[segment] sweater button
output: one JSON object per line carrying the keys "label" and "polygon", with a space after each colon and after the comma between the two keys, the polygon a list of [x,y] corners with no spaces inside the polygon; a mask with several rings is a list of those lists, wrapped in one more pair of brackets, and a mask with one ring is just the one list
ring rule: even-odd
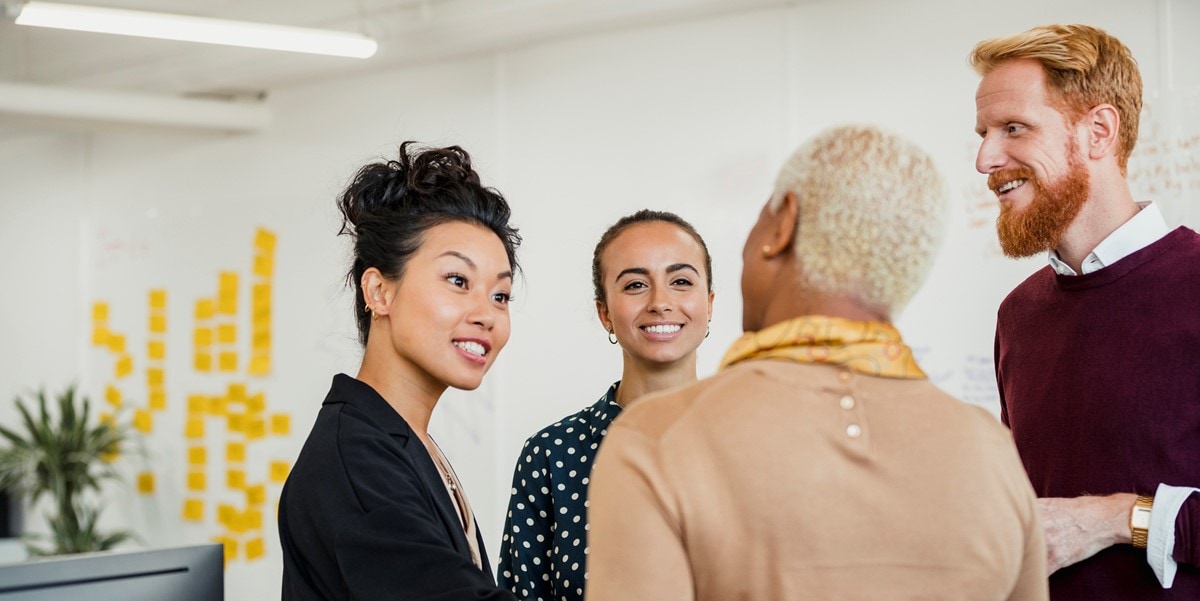
{"label": "sweater button", "polygon": [[857,424],[849,424],[846,429],[846,433],[849,437],[854,438],[858,438],[862,433],[862,428]]}
{"label": "sweater button", "polygon": [[847,395],[841,398],[839,403],[841,408],[846,410],[850,410],[854,408],[855,404],[855,400],[851,396]]}

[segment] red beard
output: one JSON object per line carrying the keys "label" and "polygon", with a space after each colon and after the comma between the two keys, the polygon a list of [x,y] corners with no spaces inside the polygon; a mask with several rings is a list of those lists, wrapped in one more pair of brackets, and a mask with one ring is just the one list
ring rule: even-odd
{"label": "red beard", "polygon": [[1013,258],[1027,257],[1056,248],[1060,243],[1067,229],[1077,216],[1086,202],[1090,192],[1089,174],[1076,152],[1076,144],[1072,143],[1068,151],[1068,174],[1048,185],[1040,181],[1027,168],[1010,169],[993,173],[989,177],[988,186],[994,190],[998,183],[1018,179],[1027,179],[1026,186],[1033,186],[1033,199],[1025,209],[1018,211],[1009,204],[1003,204],[996,223],[999,240],[1004,254]]}

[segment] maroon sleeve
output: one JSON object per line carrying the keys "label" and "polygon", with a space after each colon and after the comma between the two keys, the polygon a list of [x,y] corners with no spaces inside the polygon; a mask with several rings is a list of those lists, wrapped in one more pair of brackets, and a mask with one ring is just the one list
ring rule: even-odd
{"label": "maroon sleeve", "polygon": [[1177,516],[1175,523],[1175,544],[1173,552],[1173,557],[1176,562],[1200,567],[1200,494],[1193,492],[1183,504]]}

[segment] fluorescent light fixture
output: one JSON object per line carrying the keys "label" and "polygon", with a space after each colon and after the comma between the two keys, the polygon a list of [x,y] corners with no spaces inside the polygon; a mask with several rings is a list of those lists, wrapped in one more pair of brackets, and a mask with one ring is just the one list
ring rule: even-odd
{"label": "fluorescent light fixture", "polygon": [[133,36],[238,46],[358,58],[368,58],[377,51],[377,43],[369,37],[354,33],[264,24],[240,21],[38,1],[34,0],[17,6],[19,13],[14,22],[24,25]]}

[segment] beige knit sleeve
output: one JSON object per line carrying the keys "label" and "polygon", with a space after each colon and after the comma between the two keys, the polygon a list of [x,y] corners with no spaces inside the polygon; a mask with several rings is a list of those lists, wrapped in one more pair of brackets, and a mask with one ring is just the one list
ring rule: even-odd
{"label": "beige knit sleeve", "polygon": [[588,577],[585,593],[586,601],[628,601],[632,600],[681,601],[694,599],[693,579],[679,525],[679,516],[659,460],[657,443],[634,428],[623,427],[619,418],[611,427],[599,451],[589,486],[589,534]]}

